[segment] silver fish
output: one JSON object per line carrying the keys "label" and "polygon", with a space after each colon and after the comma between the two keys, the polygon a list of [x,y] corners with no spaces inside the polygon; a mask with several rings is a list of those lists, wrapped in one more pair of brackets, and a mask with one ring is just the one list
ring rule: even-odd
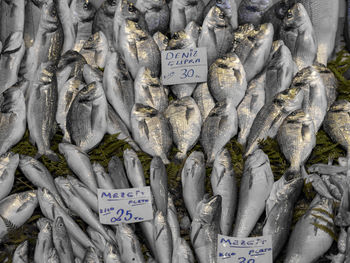
{"label": "silver fish", "polygon": [[107,243],[105,247],[104,254],[103,258],[105,263],[122,263],[120,254],[119,253],[117,247],[116,247],[109,243]]}
{"label": "silver fish", "polygon": [[238,9],[238,20],[239,24],[246,24],[250,23],[256,25],[262,24],[261,23],[261,22],[263,15],[272,5],[273,0],[261,0],[257,1],[251,0],[241,0]]}
{"label": "silver fish", "polygon": [[130,149],[127,149],[123,152],[124,164],[127,175],[128,178],[131,184],[131,186],[136,187],[141,187],[146,186],[146,184],[142,166],[141,162],[138,157],[135,151],[134,151]]}
{"label": "silver fish", "polygon": [[282,39],[286,45],[290,49],[293,58],[299,70],[305,67],[312,65],[315,60],[317,51],[317,41],[315,33],[311,22],[307,12],[304,7],[301,3],[296,3],[292,8],[288,10],[287,14],[284,19],[280,34]]}
{"label": "silver fish", "polygon": [[221,196],[216,195],[210,198],[205,198],[197,205],[196,212],[191,225],[191,232],[190,236],[192,245],[198,258],[200,263],[213,263],[217,262],[217,237],[219,233],[219,224],[221,213]]}
{"label": "silver fish", "polygon": [[22,138],[25,132],[26,128],[26,107],[25,100],[22,90],[17,86],[13,86],[2,93],[3,98],[4,100],[1,106],[0,111],[0,124],[1,128],[0,137],[0,155],[5,154],[8,150],[19,142]]}
{"label": "silver fish", "polygon": [[92,247],[88,247],[86,250],[85,255],[83,261],[83,263],[100,263],[99,257],[98,257],[97,253],[96,248]]}
{"label": "silver fish", "polygon": [[266,83],[266,74],[263,72],[257,76],[257,77],[250,81],[243,99],[239,105],[237,109],[238,119],[238,125],[240,129],[237,140],[240,144],[244,146],[246,144],[247,138],[252,128],[253,123],[258,113],[264,105],[266,97],[265,91]]}
{"label": "silver fish", "polygon": [[30,190],[32,191],[28,191],[10,195],[4,199],[0,201],[0,237],[1,239],[10,231],[20,227],[31,217],[34,211],[38,204],[37,192],[34,190]]}
{"label": "silver fish", "polygon": [[21,37],[23,37],[24,26],[25,18],[25,7],[26,3],[23,1],[1,1],[0,4],[0,11],[1,9],[0,16],[0,41],[4,42],[6,38],[10,35],[15,32],[21,33]]}
{"label": "silver fish", "polygon": [[37,226],[39,230],[39,233],[36,242],[35,250],[34,255],[34,261],[37,263],[43,263],[47,262],[50,254],[50,250],[54,247],[52,236],[52,221],[46,218],[40,218],[37,222]]}
{"label": "silver fish", "polygon": [[55,186],[53,177],[47,169],[42,163],[35,159],[29,156],[24,155],[20,155],[19,162],[19,167],[25,176],[31,183],[37,187],[46,188],[52,193],[59,205],[66,209],[64,203],[57,190]]}
{"label": "silver fish", "polygon": [[121,189],[130,188],[130,186],[125,172],[123,163],[122,162],[117,156],[113,156],[109,162],[108,165],[108,171],[114,184],[116,189]]}
{"label": "silver fish", "polygon": [[[166,93],[165,89],[160,80],[149,68],[141,67],[137,73],[134,84],[135,102],[136,103],[142,104],[146,106],[150,106],[160,112],[164,112],[168,105],[168,97]],[[128,108],[130,106],[130,102],[129,104]]]}
{"label": "silver fish", "polygon": [[303,184],[303,179],[301,177],[290,180],[289,182],[285,181],[282,183],[282,187],[278,190],[276,195],[278,199],[275,202],[275,203],[267,213],[267,216],[265,224],[263,228],[263,235],[272,235],[272,240],[273,256],[274,260],[280,252],[288,238],[288,235],[292,221],[292,218],[294,205],[300,194]]}
{"label": "silver fish", "polygon": [[225,14],[225,15],[228,19],[230,23],[230,24],[234,30],[237,29],[238,25],[238,15],[237,10],[238,12],[238,7],[236,3],[236,0],[210,0],[208,4],[206,6],[204,13],[207,14],[212,6],[216,6],[220,8]]}
{"label": "silver fish", "polygon": [[173,0],[171,4],[170,20],[169,25],[171,35],[172,34],[179,31],[184,29],[189,22],[193,21],[200,25],[202,24],[204,7],[205,7],[204,1],[200,0]]}
{"label": "silver fish", "polygon": [[274,178],[268,157],[262,150],[258,149],[255,152],[247,158],[244,165],[243,175],[241,181],[238,207],[233,236],[242,237],[248,237],[265,208],[265,203],[270,194],[274,182]]}
{"label": "silver fish", "polygon": [[[25,47],[23,39],[23,32],[13,32],[7,37],[2,49],[0,57],[0,93],[4,92],[5,90],[9,88],[13,85],[18,81],[18,75],[20,68],[21,62],[25,52]],[[17,2],[16,0],[12,2]]]}
{"label": "silver fish", "polygon": [[126,66],[124,61],[118,52],[111,52],[108,56],[103,78],[103,83],[107,99],[113,108],[118,114],[129,130],[131,126],[130,121],[130,113],[133,106],[135,102],[134,87],[134,83],[132,78]]}
{"label": "silver fish", "polygon": [[228,19],[223,11],[219,7],[215,6],[210,9],[203,22],[202,28],[198,40],[198,47],[207,47],[207,53],[208,65],[210,66],[217,58],[221,57],[231,50],[232,46],[233,36],[233,30]]}
{"label": "silver fish", "polygon": [[193,263],[195,262],[195,258],[191,249],[189,245],[184,238],[180,238],[174,247],[173,252],[172,262],[175,263]]}
{"label": "silver fish", "polygon": [[234,53],[229,53],[224,56],[218,59],[210,66],[208,74],[208,84],[210,92],[217,102],[226,99],[235,107],[239,105],[245,94],[247,87],[246,75],[245,70],[238,56]]}
{"label": "silver fish", "polygon": [[159,157],[154,157],[151,162],[150,167],[150,183],[152,194],[153,194],[155,203],[157,210],[161,211],[164,216],[167,216],[168,204],[168,195],[167,174],[166,169],[162,161]]}
{"label": "silver fish", "polygon": [[49,253],[49,257],[48,258],[47,263],[60,263],[59,257],[56,249],[55,248],[51,248]]}
{"label": "silver fish", "polygon": [[178,241],[181,237],[180,231],[180,227],[179,223],[176,208],[172,197],[169,193],[168,196],[168,200],[167,205],[168,203],[167,212],[167,219],[172,235],[171,233],[173,244],[173,256],[174,258],[174,254],[178,254],[175,252],[177,251],[175,247],[177,246]]}
{"label": "silver fish", "polygon": [[162,113],[159,112],[154,108],[136,103],[133,107],[131,115],[132,134],[134,139],[138,144],[143,151],[153,156],[159,156],[162,160],[164,164],[168,164],[169,162],[167,155],[170,149],[172,142],[171,131],[168,122]]}
{"label": "silver fish", "polygon": [[37,72],[37,76],[31,88],[28,101],[27,118],[30,140],[38,149],[37,157],[44,155],[50,159],[57,162],[59,159],[57,155],[50,149],[51,144],[51,140],[55,132],[55,128],[54,123],[57,110],[57,97],[58,99],[57,82],[55,72],[56,68],[51,62],[47,62],[40,65],[40,66]]}
{"label": "silver fish", "polygon": [[222,151],[223,147],[228,143],[230,139],[234,137],[237,133],[238,127],[238,123],[237,112],[233,103],[229,102],[229,99],[217,103],[208,116],[204,122],[202,128],[200,139],[200,143],[204,149],[207,157],[207,164],[210,165],[214,162],[217,154]]}
{"label": "silver fish", "polygon": [[64,155],[66,161],[69,167],[89,189],[95,193],[97,193],[97,184],[95,176],[90,161],[89,156],[78,147],[68,143],[60,143],[58,146],[59,152]]}
{"label": "silver fish", "polygon": [[166,50],[167,46],[168,46],[169,40],[167,36],[158,31],[159,32],[157,32],[153,34],[153,38],[158,47],[160,51],[160,52]]}
{"label": "silver fish", "polygon": [[87,152],[98,145],[103,138],[107,128],[107,119],[108,107],[106,98],[103,90],[102,83],[98,82],[94,82],[81,89],[72,103],[67,116],[67,129],[73,142],[84,151]]}
{"label": "silver fish", "polygon": [[215,106],[215,102],[209,90],[207,82],[202,82],[204,83],[199,83],[194,91],[192,96],[194,99],[201,113],[203,123],[205,119],[206,119],[210,112]]}
{"label": "silver fish", "polygon": [[106,63],[109,47],[108,41],[105,35],[102,31],[98,31],[90,36],[84,43],[81,50],[80,49],[80,54],[83,55],[86,60],[88,64],[94,67],[102,69],[104,68]]}
{"label": "silver fish", "polygon": [[181,173],[181,181],[183,189],[183,197],[186,208],[189,214],[192,219],[196,216],[196,208],[198,204],[203,198],[205,194],[205,169],[204,156],[202,152],[197,152],[195,151],[187,158]]}
{"label": "silver fish", "polygon": [[74,259],[72,245],[70,240],[68,234],[65,224],[62,217],[58,216],[53,223],[52,234],[53,242],[60,260],[62,262],[73,262]]}
{"label": "silver fish", "polygon": [[200,111],[197,105],[194,100],[190,97],[184,97],[177,100],[172,101],[168,107],[165,112],[165,116],[168,120],[170,124],[172,131],[172,135],[174,143],[179,151],[174,158],[180,161],[186,158],[187,152],[191,150],[197,142],[201,133],[202,119]]}
{"label": "silver fish", "polygon": [[237,31],[234,34],[234,42],[233,46],[232,51],[236,53],[244,67],[246,74],[247,83],[254,78],[258,74],[262,71],[269,57],[274,35],[274,29],[272,23],[267,23],[265,24],[261,24],[256,30],[252,24],[247,24],[239,27]]}
{"label": "silver fish", "polygon": [[339,13],[341,6],[340,1],[335,1],[332,5],[329,1],[325,0],[318,1],[314,0],[308,1],[304,0],[297,1],[303,4],[311,20],[316,37],[317,43],[318,44],[316,60],[320,63],[327,65],[328,60],[331,56],[333,52],[335,45],[335,40],[337,31],[338,23],[338,19]]}
{"label": "silver fish", "polygon": [[172,263],[173,247],[172,240],[171,231],[166,219],[166,215],[164,215],[162,211],[157,211],[157,212],[154,217],[153,221],[154,225],[154,242],[156,250],[156,258],[159,263]]}
{"label": "silver fish", "polygon": [[145,67],[150,69],[154,73],[155,77],[159,75],[160,67],[160,53],[159,49],[157,45],[147,31],[143,30],[138,23],[130,20],[125,20],[122,24],[120,29],[119,44],[120,51],[131,74],[133,78],[136,78],[137,73],[141,67]]}
{"label": "silver fish", "polygon": [[298,221],[293,230],[289,239],[287,250],[287,254],[284,262],[288,263],[301,262],[315,262],[329,250],[333,242],[333,238],[320,227],[315,227],[316,225],[320,225],[334,232],[334,225],[332,216],[333,212],[333,201],[325,198],[320,198],[320,196],[316,196],[312,202],[307,212]]}
{"label": "silver fish", "polygon": [[265,104],[258,113],[253,123],[252,128],[249,134],[247,141],[247,145],[245,151],[245,157],[251,154],[258,146],[259,141],[268,137],[274,138],[275,137],[280,126],[285,118],[292,112],[296,110],[301,108],[304,96],[303,91],[300,87],[295,86],[279,93],[274,97],[273,101],[269,104]]}
{"label": "silver fish", "polygon": [[14,253],[12,260],[13,263],[27,263],[28,261],[28,240],[26,240],[24,241],[18,245]]}
{"label": "silver fish", "polygon": [[117,225],[116,226],[116,237],[119,249],[122,262],[130,262],[141,263],[145,262],[143,255],[142,255],[140,243],[137,237],[131,227],[127,224],[122,223]]}
{"label": "silver fish", "polygon": [[159,31],[163,33],[166,33],[168,29],[168,26],[170,18],[170,11],[167,2],[164,0],[147,0],[139,1],[141,0],[137,1],[136,2],[136,8],[140,10],[140,12],[144,15],[147,25],[149,33],[152,35],[156,32]]}
{"label": "silver fish", "polygon": [[113,182],[110,176],[109,175],[99,163],[95,162],[92,165],[97,181],[98,185],[99,188],[104,189],[114,189],[115,187]]}
{"label": "silver fish", "polygon": [[210,177],[212,190],[213,190],[213,195],[220,195],[222,199],[221,209],[220,226],[220,233],[223,235],[230,236],[232,233],[233,222],[237,204],[237,185],[232,163],[231,156],[227,149],[223,149],[222,152],[217,155],[213,165],[213,169]]}

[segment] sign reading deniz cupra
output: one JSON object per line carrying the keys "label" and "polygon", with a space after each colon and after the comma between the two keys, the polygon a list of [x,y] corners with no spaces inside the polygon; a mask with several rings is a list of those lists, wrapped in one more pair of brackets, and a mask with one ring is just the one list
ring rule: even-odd
{"label": "sign reading deniz cupra", "polygon": [[151,196],[150,187],[139,187],[141,188],[117,189],[110,190],[102,189],[98,189],[99,220],[103,224],[108,224],[112,225],[122,223],[133,223],[145,221],[153,219],[153,215],[152,202]]}
{"label": "sign reading deniz cupra", "polygon": [[162,85],[171,85],[187,83],[192,83],[203,82],[207,81],[207,74],[208,70],[207,61],[207,53],[206,48],[192,48],[188,49],[171,50],[162,51],[161,55],[162,75]]}
{"label": "sign reading deniz cupra", "polygon": [[218,263],[224,263],[222,262],[231,263],[273,263],[272,245],[272,241],[271,236],[266,236],[246,238],[231,237],[220,235],[218,235],[217,260]]}

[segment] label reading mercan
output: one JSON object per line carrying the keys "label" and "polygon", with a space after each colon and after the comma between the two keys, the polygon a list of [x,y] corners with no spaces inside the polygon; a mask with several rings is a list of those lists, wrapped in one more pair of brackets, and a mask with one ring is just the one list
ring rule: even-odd
{"label": "label reading mercan", "polygon": [[163,85],[173,85],[178,84],[189,83],[206,82],[208,69],[207,62],[207,53],[206,48],[189,48],[191,49],[168,50],[162,51],[161,55],[162,75],[162,81]]}
{"label": "label reading mercan", "polygon": [[273,263],[272,245],[272,241],[271,236],[266,236],[246,238],[231,237],[220,235],[218,235],[217,260],[218,263],[224,263],[222,262],[231,263]]}
{"label": "label reading mercan", "polygon": [[138,188],[118,189],[109,190],[103,189],[98,189],[98,199],[99,215],[99,219],[102,224],[106,224],[113,225],[121,223],[133,223],[151,220],[153,217],[152,201],[151,196],[150,187],[142,187]]}

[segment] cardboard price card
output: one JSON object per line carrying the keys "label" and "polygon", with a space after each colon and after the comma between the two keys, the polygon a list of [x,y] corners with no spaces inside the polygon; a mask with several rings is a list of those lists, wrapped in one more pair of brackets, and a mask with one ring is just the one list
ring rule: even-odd
{"label": "cardboard price card", "polygon": [[132,223],[146,221],[153,219],[152,199],[151,196],[150,187],[139,187],[141,188],[118,189],[108,190],[102,189],[98,189],[98,195],[99,217],[101,224],[108,224],[112,225],[122,223]]}
{"label": "cardboard price card", "polygon": [[222,235],[218,235],[217,260],[218,263],[226,262],[227,263],[273,263],[272,246],[272,241],[271,236],[266,236],[247,238],[228,237]]}
{"label": "cardboard price card", "polygon": [[207,53],[206,48],[192,48],[188,49],[171,50],[162,51],[161,55],[162,75],[162,81],[163,85],[173,85],[177,84],[190,83],[203,82],[207,81],[207,74],[208,70],[207,61]]}

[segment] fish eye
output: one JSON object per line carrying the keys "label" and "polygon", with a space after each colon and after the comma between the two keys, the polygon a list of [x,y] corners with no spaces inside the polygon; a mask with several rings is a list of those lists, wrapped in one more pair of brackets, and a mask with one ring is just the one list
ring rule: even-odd
{"label": "fish eye", "polygon": [[175,40],[179,39],[179,34],[177,32],[173,34],[173,39],[175,39]]}
{"label": "fish eye", "polygon": [[287,18],[292,18],[293,16],[292,11],[290,10],[288,10],[287,14]]}
{"label": "fish eye", "polygon": [[141,29],[138,23],[135,23],[135,28],[137,29]]}
{"label": "fish eye", "polygon": [[63,224],[61,223],[60,222],[58,226],[61,228],[63,227]]}
{"label": "fish eye", "polygon": [[133,4],[129,4],[128,9],[129,12],[133,12],[132,13],[136,11],[136,9]]}
{"label": "fish eye", "polygon": [[56,10],[54,7],[51,11],[50,15],[53,17],[55,17],[57,14]]}
{"label": "fish eye", "polygon": [[216,0],[217,5],[218,4],[222,4],[224,2],[221,0]]}
{"label": "fish eye", "polygon": [[251,36],[248,36],[248,40],[253,41],[255,41],[255,38]]}
{"label": "fish eye", "polygon": [[224,19],[224,17],[225,17],[223,12],[220,12],[219,17],[220,19]]}
{"label": "fish eye", "polygon": [[87,10],[88,8],[89,10],[89,3],[87,2],[85,2],[83,6],[83,9]]}
{"label": "fish eye", "polygon": [[166,38],[164,39],[163,40],[163,44],[168,44],[169,40]]}

